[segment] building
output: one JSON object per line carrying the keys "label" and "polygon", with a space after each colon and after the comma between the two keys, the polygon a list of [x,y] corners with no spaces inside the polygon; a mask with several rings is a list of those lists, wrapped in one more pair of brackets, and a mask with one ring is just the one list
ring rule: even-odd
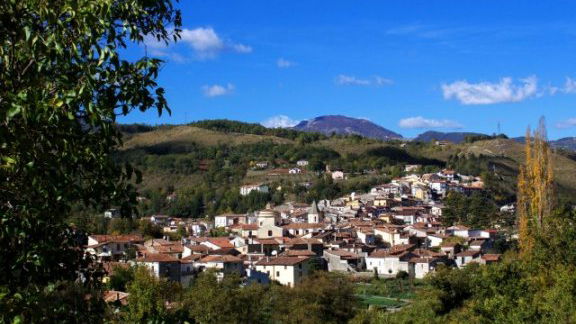
{"label": "building", "polygon": [[341,180],[345,179],[345,175],[343,171],[337,170],[339,171],[335,171],[331,172],[331,176],[333,180]]}
{"label": "building", "polygon": [[258,229],[256,232],[256,238],[262,238],[283,237],[283,231],[282,227],[278,226],[281,220],[280,217],[280,213],[274,210],[270,209],[265,209],[258,212],[257,217],[257,221]]}
{"label": "building", "polygon": [[216,228],[219,227],[227,227],[242,224],[246,224],[247,222],[247,216],[242,214],[221,214],[223,215],[218,215],[214,217],[214,225]]}
{"label": "building", "polygon": [[306,160],[298,160],[296,164],[301,167],[305,167],[309,165],[309,162]]}
{"label": "building", "polygon": [[267,274],[270,280],[277,281],[281,284],[286,286],[293,287],[302,281],[302,279],[306,277],[310,271],[309,258],[305,257],[265,257],[256,263],[255,266],[256,270]]}
{"label": "building", "polygon": [[270,188],[266,185],[262,184],[247,184],[240,187],[240,194],[244,196],[250,195],[249,194],[253,191],[255,191],[263,193],[268,193],[269,189]]}
{"label": "building", "polygon": [[128,249],[134,248],[134,244],[141,244],[145,242],[141,235],[133,234],[127,235],[90,235],[88,238],[88,244],[86,247],[86,252],[96,256],[99,260],[118,260],[127,256]]}

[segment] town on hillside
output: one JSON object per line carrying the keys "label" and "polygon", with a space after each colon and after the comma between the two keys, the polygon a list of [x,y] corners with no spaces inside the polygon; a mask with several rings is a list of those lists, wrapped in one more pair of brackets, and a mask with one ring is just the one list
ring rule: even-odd
{"label": "town on hillside", "polygon": [[[204,271],[214,271],[219,279],[231,274],[239,275],[244,282],[266,284],[274,282],[291,287],[296,286],[314,271],[337,272],[360,278],[394,278],[404,276],[414,279],[423,279],[440,266],[463,268],[472,263],[487,264],[500,261],[501,256],[494,247],[495,242],[507,239],[505,231],[498,228],[473,228],[458,224],[447,226],[443,223],[444,198],[452,191],[466,196],[485,190],[481,177],[461,174],[449,169],[420,175],[411,172],[419,169],[420,165],[407,165],[405,169],[406,175],[385,184],[375,186],[365,193],[353,193],[336,199],[315,201],[310,204],[290,202],[243,214],[221,214],[208,219],[190,219],[156,215],[144,217],[152,224],[161,228],[164,234],[162,239],[145,239],[141,234],[109,235],[93,233],[89,236],[85,250],[95,257],[107,275],[103,278],[107,281],[118,267],[124,268],[138,265],[147,267],[154,276],[167,279],[187,286]],[[263,183],[241,186],[240,193],[247,196],[252,191],[268,191],[268,186]],[[108,292],[114,297],[126,299],[126,292]],[[184,233],[178,241],[169,238],[177,231]],[[105,217],[120,217],[114,210],[106,212]],[[513,212],[513,206],[503,206],[502,211]],[[344,177],[343,172],[339,171],[331,177]]]}

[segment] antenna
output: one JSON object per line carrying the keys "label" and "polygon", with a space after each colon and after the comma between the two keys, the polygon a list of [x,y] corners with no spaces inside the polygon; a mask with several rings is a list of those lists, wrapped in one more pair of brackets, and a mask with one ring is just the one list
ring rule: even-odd
{"label": "antenna", "polygon": [[495,135],[499,135],[502,134],[501,130],[501,126],[500,121],[498,121],[497,126],[497,134]]}

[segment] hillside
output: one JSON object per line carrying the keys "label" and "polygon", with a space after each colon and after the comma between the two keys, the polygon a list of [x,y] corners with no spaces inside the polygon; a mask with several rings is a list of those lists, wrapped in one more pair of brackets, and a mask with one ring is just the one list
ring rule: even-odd
{"label": "hillside", "polygon": [[[559,149],[563,149],[569,151],[576,151],[576,137],[564,137],[566,138],[561,138],[557,140],[550,140],[549,142],[552,147]],[[525,137],[517,137],[513,139],[520,143],[524,143],[525,141]]]}
{"label": "hillside", "polygon": [[[417,142],[410,142],[402,148],[399,143],[347,136],[314,137],[305,142],[284,137],[233,132],[225,129],[218,131],[187,125],[168,127],[159,127],[141,132],[135,132],[128,135],[121,153],[121,160],[131,162],[144,171],[143,188],[183,187],[201,184],[207,181],[207,174],[216,174],[216,178],[221,179],[220,172],[228,171],[225,186],[235,186],[248,181],[310,181],[315,179],[313,173],[296,177],[269,177],[265,171],[254,172],[249,170],[250,163],[260,160],[273,161],[272,167],[290,167],[299,159],[306,159],[320,163],[320,167],[326,163],[355,173],[367,182],[371,176],[361,174],[367,169],[387,170],[396,165],[416,163],[439,167],[443,164],[459,166],[465,165],[468,157],[482,157],[478,161],[467,163],[473,165],[474,170],[486,170],[495,171],[512,191],[519,164],[524,158],[523,145],[513,140],[503,139],[482,140],[471,143],[454,144],[443,147]],[[557,181],[563,194],[576,194],[576,162],[563,155],[555,154],[554,158]],[[209,181],[216,181],[213,176]]]}
{"label": "hillside", "polygon": [[401,139],[402,135],[396,133],[380,126],[370,121],[364,119],[360,119],[337,115],[329,115],[314,118],[310,120],[300,122],[299,124],[293,127],[293,129],[301,131],[323,133],[321,134],[329,135],[334,133],[339,134],[350,135],[354,134],[369,138],[384,140]]}
{"label": "hillside", "polygon": [[447,133],[435,131],[427,131],[417,136],[413,141],[429,142],[438,140],[443,141],[447,141],[458,144],[464,142],[467,136],[480,136],[484,134],[469,132],[447,132]]}

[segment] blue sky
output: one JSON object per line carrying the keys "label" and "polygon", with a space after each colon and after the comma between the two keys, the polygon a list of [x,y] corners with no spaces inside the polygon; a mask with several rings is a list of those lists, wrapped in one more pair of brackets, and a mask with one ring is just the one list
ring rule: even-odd
{"label": "blue sky", "polygon": [[178,5],[182,10],[184,31],[178,44],[164,47],[153,42],[129,49],[131,57],[141,56],[146,51],[167,60],[158,81],[166,89],[172,115],[159,117],[152,111],[145,113],[136,112],[124,118],[120,122],[165,123],[183,123],[196,120],[222,118],[276,125],[284,125],[326,114],[338,114],[368,119],[407,137],[412,137],[426,130],[450,131],[461,130],[494,133],[499,122],[503,132],[513,136],[523,135],[528,125],[536,125],[540,115],[547,118],[549,137],[553,139],[576,134],[576,1],[368,1],[274,1],[208,1],[184,0]]}

